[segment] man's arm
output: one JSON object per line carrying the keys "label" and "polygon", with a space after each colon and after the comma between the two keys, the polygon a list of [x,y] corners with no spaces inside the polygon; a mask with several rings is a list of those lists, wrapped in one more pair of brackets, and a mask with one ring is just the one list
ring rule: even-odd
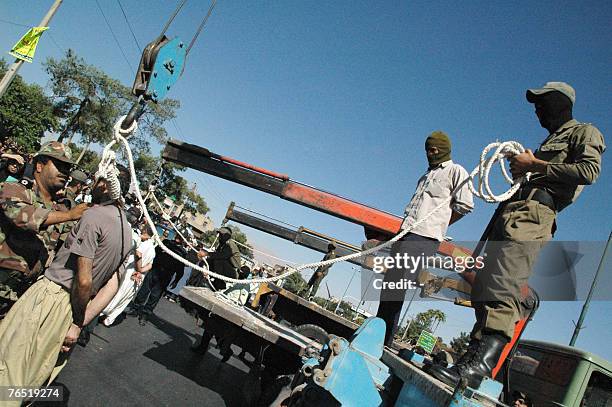
{"label": "man's arm", "polygon": [[81,256],[77,256],[77,271],[72,285],[71,296],[71,300],[73,319],[73,323],[82,328],[85,324],[85,311],[91,296],[92,286],[92,275],[93,259]]}
{"label": "man's arm", "polygon": [[473,195],[469,189],[468,182],[469,175],[463,167],[457,165],[455,170],[452,174],[452,181],[454,198],[451,204],[451,217],[449,221],[450,226],[472,211],[474,207]]}
{"label": "man's arm", "polygon": [[527,172],[536,172],[545,174],[547,178],[553,181],[561,181],[578,185],[589,185],[595,182],[601,171],[601,157],[605,150],[605,146],[603,135],[595,128],[589,125],[578,138],[577,146],[574,150],[574,160],[570,163],[552,163],[536,158],[531,150],[527,150],[523,153],[510,158],[510,167],[513,177],[517,178],[523,175]]}
{"label": "man's arm", "polygon": [[86,326],[88,324],[103,311],[110,302],[118,291],[119,281],[118,273],[116,271],[105,285],[97,293],[87,306],[84,320]]}
{"label": "man's arm", "polygon": [[46,219],[42,224],[43,227],[66,222],[71,221],[75,221],[80,219],[84,211],[89,208],[88,204],[82,203],[67,211],[51,211],[48,215]]}
{"label": "man's arm", "polygon": [[84,313],[84,317],[83,321],[80,325],[73,322],[68,330],[63,342],[61,349],[62,352],[68,352],[77,341],[83,326],[88,325],[94,318],[98,316],[103,309],[108,305],[118,290],[119,282],[117,273],[114,273],[110,280],[100,289],[96,295],[86,306]]}

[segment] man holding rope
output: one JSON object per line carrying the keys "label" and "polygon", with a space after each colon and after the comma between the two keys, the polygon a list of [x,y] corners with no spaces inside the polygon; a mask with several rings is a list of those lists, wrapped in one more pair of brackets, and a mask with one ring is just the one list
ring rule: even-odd
{"label": "man holding rope", "polygon": [[521,287],[526,285],[540,250],[554,232],[556,214],[574,202],[585,186],[595,182],[601,172],[601,158],[605,148],[603,136],[594,126],[576,121],[571,115],[576,93],[571,86],[563,82],[548,82],[542,88],[526,90],[527,101],[535,105],[535,112],[542,127],[550,133],[534,154],[531,149],[510,158],[510,169],[515,180],[530,172],[532,176],[504,205],[498,217],[494,219],[486,250],[488,259],[484,269],[478,272],[472,291],[472,299],[475,309],[476,319],[467,353],[452,368],[434,367],[430,371],[435,377],[452,386],[456,385],[461,377],[467,378],[469,387],[477,388],[483,377],[490,377],[501,355],[503,349],[513,336],[516,323],[520,316]]}

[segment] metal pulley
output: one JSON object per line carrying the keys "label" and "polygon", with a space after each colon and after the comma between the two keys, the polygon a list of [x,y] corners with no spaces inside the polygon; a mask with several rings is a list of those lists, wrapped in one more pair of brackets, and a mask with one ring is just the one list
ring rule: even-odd
{"label": "metal pulley", "polygon": [[136,120],[142,115],[146,102],[150,101],[157,103],[166,96],[167,93],[180,76],[183,70],[186,54],[186,48],[183,42],[177,37],[171,40],[163,35],[147,45],[143,51],[136,76],[132,88],[132,93],[138,97],[138,101],[133,105],[125,120],[122,125],[122,129],[127,129]]}
{"label": "metal pulley", "polygon": [[207,14],[203,19],[188,47],[177,37],[170,39],[164,34],[187,0],[182,0],[173,14],[169,19],[159,36],[145,47],[142,53],[137,73],[132,88],[132,93],[139,98],[131,108],[121,126],[125,131],[141,116],[148,101],[157,103],[165,97],[167,93],[181,75],[183,71],[186,57],[213,10],[216,0],[212,2]]}

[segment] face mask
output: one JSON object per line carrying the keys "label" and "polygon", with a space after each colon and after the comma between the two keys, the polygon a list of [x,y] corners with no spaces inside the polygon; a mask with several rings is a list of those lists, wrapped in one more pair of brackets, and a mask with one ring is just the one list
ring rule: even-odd
{"label": "face mask", "polygon": [[444,132],[438,131],[434,131],[426,140],[425,145],[426,151],[435,146],[438,150],[438,154],[432,155],[428,154],[427,157],[430,167],[430,168],[451,159],[451,143],[449,138]]}

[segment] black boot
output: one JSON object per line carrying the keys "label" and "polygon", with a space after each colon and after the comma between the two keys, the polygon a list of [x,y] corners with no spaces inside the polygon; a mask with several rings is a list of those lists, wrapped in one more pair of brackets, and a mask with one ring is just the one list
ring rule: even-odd
{"label": "black boot", "polygon": [[483,378],[492,376],[492,371],[496,366],[503,350],[508,341],[506,337],[496,334],[491,334],[487,335],[483,335],[481,340],[475,341],[474,345],[470,344],[473,349],[471,353],[469,347],[466,353],[470,352],[469,357],[462,357],[458,363],[451,368],[447,368],[440,366],[433,366],[429,369],[429,373],[434,377],[450,386],[455,387],[461,378],[467,378],[468,386],[474,389],[478,388]]}
{"label": "black boot", "polygon": [[189,349],[195,353],[200,354],[202,355],[206,353],[209,347],[210,340],[211,338],[210,337],[206,337],[204,334],[199,344],[191,346]]}

